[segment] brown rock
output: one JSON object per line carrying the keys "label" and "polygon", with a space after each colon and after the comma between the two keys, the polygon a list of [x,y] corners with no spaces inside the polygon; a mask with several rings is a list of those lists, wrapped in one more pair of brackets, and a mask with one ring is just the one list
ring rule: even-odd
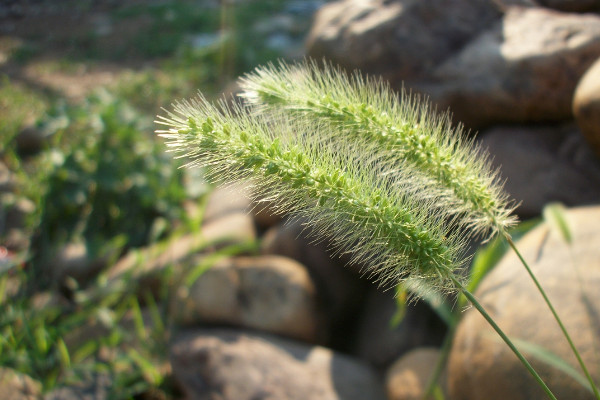
{"label": "brown rock", "polygon": [[[422,400],[428,385],[433,374],[440,355],[438,348],[424,348],[415,349],[409,352],[393,363],[386,373],[386,389],[389,400]],[[444,372],[438,381],[444,393],[446,377]]]}
{"label": "brown rock", "polygon": [[[600,230],[597,223],[600,219],[600,206],[571,209],[566,215],[573,237],[571,246],[553,229],[544,224],[527,234],[517,245],[555,307],[593,377],[600,375],[600,362],[596,355],[600,328],[597,317],[600,311],[600,293],[597,289],[600,284]],[[448,363],[448,384],[451,398],[464,400],[477,399],[545,399],[544,393],[514,355],[473,308],[466,312],[458,327]],[[579,371],[578,364],[557,324],[524,268],[513,253],[508,253],[484,279],[476,292],[477,297],[491,316],[510,338],[538,346],[556,355]],[[534,355],[526,353],[527,358],[559,399],[593,399],[592,393],[565,373],[538,359]]]}
{"label": "brown rock", "polygon": [[483,0],[398,0],[394,1],[376,0],[370,1],[346,0],[327,4],[319,10],[315,17],[313,26],[307,40],[307,54],[316,59],[326,58],[349,69],[360,69],[364,72],[373,75],[381,75],[401,88],[401,80],[424,76],[467,43],[473,35],[486,28],[500,17],[500,12],[494,2]]}
{"label": "brown rock", "polygon": [[202,252],[229,244],[240,243],[248,243],[256,240],[256,232],[251,218],[247,213],[237,212],[213,220],[202,226],[200,232],[187,234],[183,236],[171,238],[167,241],[156,244],[144,249],[131,251],[108,270],[108,277],[111,282],[116,283],[123,280],[125,276],[138,280],[139,286],[156,293],[163,284],[161,275],[167,267],[179,267],[187,260]]}
{"label": "brown rock", "polygon": [[0,400],[32,400],[39,399],[41,395],[42,385],[27,375],[18,372],[8,368],[0,367]]}
{"label": "brown rock", "polygon": [[510,7],[501,21],[467,45],[459,53],[438,67],[433,76],[433,82],[420,89],[430,93],[433,100],[441,110],[450,109],[456,121],[461,121],[471,128],[478,128],[500,122],[553,121],[568,119],[572,116],[572,96],[579,79],[600,53],[600,16],[588,14],[569,14],[541,8]]}
{"label": "brown rock", "polygon": [[62,248],[53,260],[50,265],[54,282],[60,286],[64,284],[66,279],[69,278],[76,280],[77,284],[82,285],[94,278],[107,264],[106,258],[95,258],[91,257],[85,244],[83,243],[69,243]]}
{"label": "brown rock", "polygon": [[492,165],[501,170],[501,177],[506,180],[505,189],[520,205],[516,212],[524,217],[532,217],[540,214],[545,204],[554,201],[559,201],[570,206],[590,204],[600,201],[600,164],[583,139],[581,133],[572,125],[530,128],[526,127],[504,127],[494,128],[482,133],[482,148],[488,148],[493,158]]}
{"label": "brown rock", "polygon": [[171,361],[175,378],[181,385],[188,398],[199,399],[243,400],[257,399],[290,400],[381,400],[385,399],[381,384],[372,369],[356,360],[319,346],[310,346],[268,336],[251,334],[229,330],[202,330],[182,332],[175,337],[171,350]]}
{"label": "brown rock", "polygon": [[171,313],[176,323],[187,325],[197,324],[201,322],[226,324],[251,328],[311,342],[318,341],[318,314],[315,289],[304,267],[293,259],[277,256],[262,256],[258,257],[238,257],[219,262],[209,268],[189,286],[185,284],[178,289],[172,303]]}
{"label": "brown rock", "polygon": [[586,139],[590,144],[596,155],[600,156],[600,59],[598,59],[588,70],[578,84],[575,93],[573,100],[573,111],[578,125]]}

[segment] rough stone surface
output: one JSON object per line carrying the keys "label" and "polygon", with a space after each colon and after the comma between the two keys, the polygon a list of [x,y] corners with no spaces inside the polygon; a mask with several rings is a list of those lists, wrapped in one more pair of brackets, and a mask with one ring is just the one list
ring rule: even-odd
{"label": "rough stone surface", "polygon": [[[550,229],[545,223],[527,234],[517,245],[550,298],[593,377],[600,376],[600,362],[596,356],[600,326],[598,319],[600,311],[600,246],[600,229],[598,225],[600,218],[600,206],[572,209],[567,212],[567,222],[574,238],[570,247],[556,229]],[[542,390],[534,381],[524,367],[475,310],[467,311],[459,325],[449,359],[448,382],[451,397],[455,399],[499,399],[540,399],[545,397]],[[550,351],[579,370],[578,365],[558,326],[526,271],[513,253],[508,253],[484,279],[475,294],[492,317],[512,339],[525,341]],[[530,355],[529,361],[559,399],[592,399],[593,395],[584,387],[565,374]]]}
{"label": "rough stone surface", "polygon": [[318,342],[319,311],[317,307],[315,289],[305,268],[294,260],[279,256],[259,256],[257,257],[236,257],[219,262],[204,272],[190,287],[183,285],[177,290],[171,305],[171,314],[175,322],[184,325],[192,325],[204,322],[240,326],[260,330],[310,342]]}
{"label": "rough stone surface", "polygon": [[171,349],[171,361],[175,379],[179,382],[188,398],[200,399],[243,400],[263,399],[268,400],[384,400],[385,396],[382,385],[372,369],[358,361],[319,346],[311,346],[263,335],[259,335],[230,330],[201,330],[182,332],[175,336]]}
{"label": "rough stone surface", "polygon": [[600,59],[598,59],[588,70],[578,84],[575,93],[573,100],[573,111],[578,125],[587,140],[596,154],[600,157]]}
{"label": "rough stone surface", "polygon": [[330,3],[321,8],[316,15],[313,26],[307,40],[307,51],[309,56],[319,59],[324,58],[351,69],[358,68],[366,73],[381,75],[387,80],[395,81],[427,75],[436,66],[463,46],[475,34],[499,18],[501,13],[493,2],[484,0],[399,0],[395,1],[375,0],[366,1],[356,0],[347,0]]}
{"label": "rough stone surface", "polygon": [[532,217],[540,214],[544,206],[550,202],[559,201],[569,206],[584,205],[600,202],[600,162],[594,155],[576,127],[570,124],[559,126],[533,127],[499,127],[482,132],[482,147],[488,148],[493,158],[492,164],[501,170],[501,177],[506,180],[505,188],[512,198],[521,203],[517,211],[522,217]]}
{"label": "rough stone surface", "polygon": [[368,361],[373,365],[379,368],[384,369],[405,352],[417,347],[439,345],[443,339],[446,325],[434,313],[429,306],[421,302],[412,303],[407,305],[406,313],[400,324],[394,327],[389,324],[397,309],[397,304],[393,290],[383,291],[373,287],[367,296],[359,323],[357,340],[352,353],[359,358]]}
{"label": "rough stone surface", "polygon": [[317,59],[326,58],[350,70],[357,69],[371,75],[380,75],[396,89],[404,87],[424,93],[442,110],[450,110],[454,118],[473,130],[504,122],[535,122],[564,120],[572,117],[572,96],[579,79],[600,53],[600,16],[592,13],[581,14],[562,12],[538,6],[532,1],[454,1],[450,3],[437,0],[417,1],[372,1],[346,0],[326,5],[317,15],[307,45],[308,54]]}
{"label": "rough stone surface", "polygon": [[433,100],[441,110],[450,109],[456,121],[461,121],[471,128],[478,128],[500,122],[552,121],[567,119],[572,116],[571,100],[579,79],[600,54],[600,16],[589,14],[571,14],[540,8],[510,7],[502,20],[473,40],[456,55],[449,59],[433,73],[433,82],[422,89],[430,93]]}
{"label": "rough stone surface", "polygon": [[357,273],[340,261],[339,257],[332,256],[325,242],[314,243],[314,237],[307,236],[305,228],[300,220],[296,220],[283,224],[277,225],[266,232],[261,245],[261,253],[282,255],[297,260],[307,268],[317,288],[319,308],[324,314],[329,325],[327,330],[330,336],[327,344],[337,349],[345,347],[346,341],[351,339],[347,332],[355,325],[357,310],[364,300],[364,295],[368,280],[360,279]]}
{"label": "rough stone surface", "polygon": [[[388,400],[422,400],[439,358],[440,354],[438,348],[425,347],[412,350],[393,363],[386,373],[386,391],[388,396]],[[444,392],[446,378],[444,370],[438,381]]]}
{"label": "rough stone surface", "polygon": [[41,395],[42,385],[27,375],[25,375],[8,368],[0,367],[0,400],[32,400],[39,399]]}

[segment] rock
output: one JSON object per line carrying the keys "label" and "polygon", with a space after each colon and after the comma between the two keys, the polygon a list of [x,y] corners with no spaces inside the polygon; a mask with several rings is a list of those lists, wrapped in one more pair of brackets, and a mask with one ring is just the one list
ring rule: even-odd
{"label": "rock", "polygon": [[420,346],[435,346],[440,345],[445,335],[446,326],[428,305],[422,302],[414,302],[406,305],[406,312],[402,321],[396,326],[392,326],[391,322],[397,310],[397,304],[393,290],[383,291],[379,289],[373,288],[368,294],[359,321],[358,333],[355,346],[352,352],[356,357],[368,361],[377,368],[384,369],[400,356],[408,351]]}
{"label": "rock", "polygon": [[209,223],[213,220],[223,217],[229,214],[246,213],[250,210],[251,204],[249,185],[241,183],[231,184],[232,185],[219,186],[212,191],[208,196],[206,205],[203,216],[203,224]]}
{"label": "rock", "polygon": [[252,334],[230,330],[218,330],[199,329],[179,333],[175,337],[170,350],[174,376],[181,385],[187,398],[202,399],[240,400],[263,399],[292,400],[342,400],[383,400],[385,397],[381,383],[371,368],[349,357],[318,346],[310,346],[265,335]]}
{"label": "rock", "polygon": [[307,38],[307,54],[315,59],[326,58],[349,69],[359,69],[371,75],[380,75],[401,87],[400,81],[426,75],[442,62],[464,46],[476,33],[486,28],[500,17],[501,13],[493,2],[484,0],[451,0],[447,1],[431,0],[398,0],[394,1],[378,0],[365,1],[357,0],[345,0],[327,4],[318,11],[315,17],[313,26]]}
{"label": "rock", "polygon": [[218,219],[214,219],[202,225],[201,233],[206,243],[212,243],[212,247],[219,248],[231,244],[250,242],[256,240],[256,230],[251,216],[246,212],[236,212],[227,214]]}
{"label": "rock", "polygon": [[600,162],[594,155],[578,130],[572,124],[558,126],[536,127],[500,127],[491,129],[482,133],[482,148],[488,148],[492,156],[492,163],[495,168],[500,168],[502,179],[506,180],[505,189],[520,205],[516,212],[525,218],[539,215],[546,203],[557,201],[572,206],[596,203],[600,201]]}
{"label": "rock", "polygon": [[471,128],[480,128],[494,123],[554,121],[568,119],[572,116],[571,100],[579,79],[600,53],[600,16],[589,14],[584,15],[563,13],[541,8],[510,7],[502,19],[437,68],[428,84],[416,89],[428,92],[440,110],[450,109],[456,121],[461,121]]}
{"label": "rock", "polygon": [[318,314],[315,289],[305,268],[293,259],[277,256],[260,256],[256,257],[236,257],[219,262],[209,268],[189,286],[185,283],[177,290],[171,305],[171,315],[176,324],[193,325],[201,322],[232,325],[251,328],[310,342],[318,342]]}
{"label": "rock", "polygon": [[[600,312],[600,252],[600,230],[597,222],[600,218],[600,206],[571,209],[565,214],[573,237],[572,244],[568,245],[558,231],[543,224],[527,234],[517,245],[555,307],[593,377],[600,377],[600,362],[597,357],[597,347],[600,328],[597,317]],[[448,385],[451,398],[467,400],[474,399],[536,399],[545,397],[541,389],[513,354],[475,310],[467,311],[458,326],[448,365]],[[513,253],[508,253],[483,280],[475,294],[491,316],[510,338],[538,346],[556,355],[579,371],[579,366],[551,313],[522,265]],[[559,399],[590,399],[595,398],[589,390],[564,373],[526,352],[526,357]]]}
{"label": "rock", "polygon": [[[412,350],[393,363],[386,373],[386,389],[389,400],[422,400],[439,358],[441,352],[436,348],[428,348],[425,347]],[[438,381],[444,393],[446,377],[444,372]]]}
{"label": "rock", "polygon": [[[24,230],[27,226],[26,219],[35,212],[36,206],[34,202],[24,197],[17,197],[7,193],[2,200],[3,204],[6,207],[5,222],[4,230],[8,231],[12,229],[19,230]],[[12,197],[12,199],[7,199],[7,197]]]}
{"label": "rock", "polygon": [[284,215],[279,211],[277,209],[271,201],[263,199],[256,199],[253,203],[251,210],[251,214],[253,217],[256,224],[261,228],[265,230],[270,228],[278,224],[283,221]]}
{"label": "rock", "polygon": [[33,400],[41,398],[42,384],[36,381],[27,375],[18,372],[9,368],[0,367],[0,399],[5,400]]}
{"label": "rock", "polygon": [[247,213],[237,212],[213,220],[202,226],[200,232],[187,234],[179,237],[174,237],[141,250],[132,250],[109,269],[107,276],[112,283],[116,284],[120,281],[127,280],[126,275],[138,281],[138,286],[153,293],[158,293],[160,289],[165,283],[161,276],[167,268],[174,266],[181,270],[182,265],[197,254],[230,244],[248,243],[256,240],[256,232],[251,218]]}
{"label": "rock", "polygon": [[47,143],[48,139],[46,134],[42,130],[35,126],[29,125],[19,132],[19,133],[15,138],[15,140],[19,153],[30,154],[35,154],[42,150],[43,146]]}
{"label": "rock", "polygon": [[97,258],[93,257],[89,254],[87,246],[83,243],[69,243],[62,248],[54,258],[50,265],[53,281],[60,286],[64,285],[68,278],[73,279],[79,286],[83,285],[91,280],[103,269],[107,266],[107,259],[103,257]]}
{"label": "rock", "polygon": [[6,165],[6,164],[0,161],[0,193],[5,192],[12,192],[15,187],[15,182],[14,175]]}
{"label": "rock", "polygon": [[538,4],[542,6],[562,11],[569,12],[587,12],[598,11],[600,8],[600,1],[596,0],[536,0]]}
{"label": "rock", "polygon": [[328,346],[337,349],[346,349],[353,336],[347,333],[353,331],[356,324],[356,315],[364,299],[365,290],[368,284],[367,280],[361,279],[355,271],[345,266],[338,257],[332,255],[326,242],[315,243],[300,219],[294,219],[283,224],[277,225],[266,232],[262,240],[261,249],[261,254],[275,254],[285,256],[297,260],[306,267],[317,289],[319,308],[324,314],[329,325],[327,330],[331,336],[326,341]]}
{"label": "rock", "polygon": [[575,93],[573,100],[573,111],[577,123],[582,132],[596,154],[600,157],[600,59],[598,59],[588,70],[578,84]]}
{"label": "rock", "polygon": [[253,200],[252,191],[249,183],[239,183],[217,187],[208,197],[207,203],[203,216],[203,224],[211,223],[215,219],[219,218],[232,214],[247,213],[251,215],[258,226],[264,229],[274,225],[282,219],[282,215],[277,213],[269,201],[257,199]]}

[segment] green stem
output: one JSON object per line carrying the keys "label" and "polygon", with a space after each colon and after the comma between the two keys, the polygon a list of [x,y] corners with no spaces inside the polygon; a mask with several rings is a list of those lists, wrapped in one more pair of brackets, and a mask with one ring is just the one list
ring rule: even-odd
{"label": "green stem", "polygon": [[467,298],[486,320],[504,341],[534,378],[550,399],[557,400],[555,396],[535,370],[504,332],[500,328],[473,295],[452,275],[451,278],[456,286]]}
{"label": "green stem", "polygon": [[456,314],[450,324],[448,332],[447,332],[434,369],[429,379],[428,384],[422,398],[422,400],[430,399],[445,366],[448,358],[456,329],[457,324],[458,325],[459,318]]}
{"label": "green stem", "polygon": [[533,273],[528,264],[524,259],[516,247],[510,236],[506,235],[506,240],[518,257],[522,263],[541,294],[563,333],[569,344],[588,380],[594,393],[596,399],[600,400],[600,394],[588,370],[565,327],[548,297],[546,293]]}

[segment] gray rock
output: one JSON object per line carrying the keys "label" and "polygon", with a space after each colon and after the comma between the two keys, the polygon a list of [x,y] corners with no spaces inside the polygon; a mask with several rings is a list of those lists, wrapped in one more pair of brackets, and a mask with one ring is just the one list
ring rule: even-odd
{"label": "gray rock", "polygon": [[359,361],[319,346],[311,346],[263,335],[252,334],[229,330],[201,330],[183,332],[176,335],[170,350],[174,377],[179,382],[188,398],[199,399],[243,400],[259,399],[282,400],[383,400],[385,397],[381,383],[373,370]]}
{"label": "gray rock", "polygon": [[[437,348],[427,347],[423,347],[412,350],[393,363],[386,373],[386,391],[388,396],[388,400],[422,400],[437,363],[440,356],[440,352]],[[446,378],[444,370],[438,381],[445,393]]]}
{"label": "gray rock", "polygon": [[600,16],[589,14],[584,15],[563,13],[541,8],[511,7],[500,21],[467,45],[458,53],[437,68],[431,81],[420,89],[430,93],[433,100],[441,110],[450,109],[456,121],[461,121],[471,128],[478,128],[500,122],[553,121],[567,119],[572,116],[571,100],[579,79],[600,54]]}
{"label": "gray rock", "polygon": [[36,381],[27,375],[18,372],[9,368],[0,367],[0,400],[33,400],[41,398],[42,384]]}
{"label": "gray rock", "polygon": [[207,270],[189,286],[185,284],[179,287],[171,304],[171,315],[175,323],[186,325],[193,325],[201,323],[213,323],[240,326],[268,332],[310,342],[318,342],[318,326],[319,322],[315,289],[305,268],[294,260],[279,256],[260,256],[256,257],[237,257],[218,262]]}
{"label": "gray rock", "polygon": [[598,59],[588,70],[578,84],[575,93],[573,100],[573,111],[578,125],[587,140],[596,154],[600,157],[600,59]]}
{"label": "gray rock", "polygon": [[326,58],[349,69],[360,69],[367,74],[380,75],[401,87],[400,81],[428,75],[433,69],[464,46],[473,35],[486,28],[502,15],[495,2],[484,0],[398,0],[394,1],[376,0],[367,1],[353,0],[345,0],[327,4],[318,11],[307,40],[307,54],[316,59]]}
{"label": "gray rock", "polygon": [[[526,235],[516,244],[550,298],[593,377],[600,375],[600,361],[597,356],[598,340],[600,329],[598,318],[600,311],[600,246],[600,230],[598,226],[600,207],[594,206],[569,210],[566,217],[573,236],[572,246],[568,245],[557,230],[543,224]],[[513,354],[475,310],[467,311],[459,324],[451,352],[448,367],[448,382],[451,398],[467,400],[484,399],[540,399],[545,397],[541,389]],[[578,363],[541,296],[514,253],[508,253],[484,279],[475,294],[491,316],[510,338],[533,344],[553,353],[579,371]],[[562,372],[526,352],[527,358],[559,399],[594,399],[590,390]]]}
{"label": "gray rock", "polygon": [[524,217],[538,216],[546,203],[558,201],[570,206],[592,204],[600,201],[600,162],[594,155],[576,127],[570,124],[561,126],[535,127],[500,127],[491,129],[482,133],[482,147],[488,148],[493,158],[492,165],[501,170],[501,177],[506,180],[505,189],[520,205],[517,210],[518,214]]}

